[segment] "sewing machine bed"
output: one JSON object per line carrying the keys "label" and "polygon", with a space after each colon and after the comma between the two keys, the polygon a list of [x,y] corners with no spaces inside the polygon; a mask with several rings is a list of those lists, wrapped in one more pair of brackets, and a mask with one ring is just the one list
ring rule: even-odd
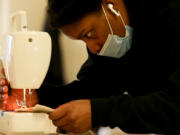
{"label": "sewing machine bed", "polygon": [[2,134],[2,133],[7,135],[22,134],[31,134],[29,133],[38,134],[52,134],[56,133],[56,128],[52,123],[50,119],[49,119],[47,114],[43,113],[36,113],[18,112],[2,112],[0,109],[0,135]]}

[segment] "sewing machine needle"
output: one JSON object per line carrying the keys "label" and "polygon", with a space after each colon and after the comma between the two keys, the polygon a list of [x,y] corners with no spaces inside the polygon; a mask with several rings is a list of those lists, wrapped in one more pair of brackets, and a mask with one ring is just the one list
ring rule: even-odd
{"label": "sewing machine needle", "polygon": [[24,87],[23,92],[23,99],[24,107],[28,107],[26,105],[26,89]]}

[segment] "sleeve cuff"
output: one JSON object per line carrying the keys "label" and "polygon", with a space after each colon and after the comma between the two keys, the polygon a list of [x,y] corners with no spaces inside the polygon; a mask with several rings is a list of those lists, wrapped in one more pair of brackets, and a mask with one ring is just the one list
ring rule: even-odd
{"label": "sleeve cuff", "polygon": [[[110,103],[106,100],[108,99],[91,99],[91,103],[92,119],[92,127],[94,128],[100,126],[104,126],[108,125],[109,120],[108,115],[109,117],[110,111],[109,107]],[[103,124],[105,125],[102,125]]]}

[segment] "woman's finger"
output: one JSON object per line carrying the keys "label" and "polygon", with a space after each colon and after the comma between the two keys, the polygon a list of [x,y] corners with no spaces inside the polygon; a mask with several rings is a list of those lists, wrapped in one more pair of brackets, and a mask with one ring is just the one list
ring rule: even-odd
{"label": "woman's finger", "polygon": [[8,94],[0,94],[0,102],[3,102],[8,99]]}
{"label": "woman's finger", "polygon": [[62,118],[57,120],[53,120],[53,124],[58,127],[61,127],[65,125],[69,124],[69,122],[70,122],[68,117],[66,116]]}
{"label": "woman's finger", "polygon": [[8,85],[8,83],[6,79],[0,79],[0,86]]}
{"label": "woman's finger", "polygon": [[4,94],[8,93],[8,87],[6,86],[1,87],[0,85],[0,94]]}

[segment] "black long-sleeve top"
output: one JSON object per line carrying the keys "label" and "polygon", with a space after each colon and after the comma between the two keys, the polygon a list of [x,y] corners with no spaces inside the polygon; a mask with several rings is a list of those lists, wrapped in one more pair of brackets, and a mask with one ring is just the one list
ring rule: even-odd
{"label": "black long-sleeve top", "polygon": [[[91,99],[92,117],[92,121],[93,127],[102,126],[109,126],[113,127],[118,126],[127,133],[153,133],[176,134],[180,134],[180,0],[124,0],[128,9],[130,20],[130,25],[134,28],[132,47],[130,51],[124,56],[118,59],[94,55],[88,51],[89,55],[88,60],[83,64],[77,76],[79,79],[67,85],[61,86],[53,86],[49,84],[44,84],[38,92],[40,103],[50,106],[54,108],[63,103],[76,99]],[[129,94],[122,94],[126,91]]]}

